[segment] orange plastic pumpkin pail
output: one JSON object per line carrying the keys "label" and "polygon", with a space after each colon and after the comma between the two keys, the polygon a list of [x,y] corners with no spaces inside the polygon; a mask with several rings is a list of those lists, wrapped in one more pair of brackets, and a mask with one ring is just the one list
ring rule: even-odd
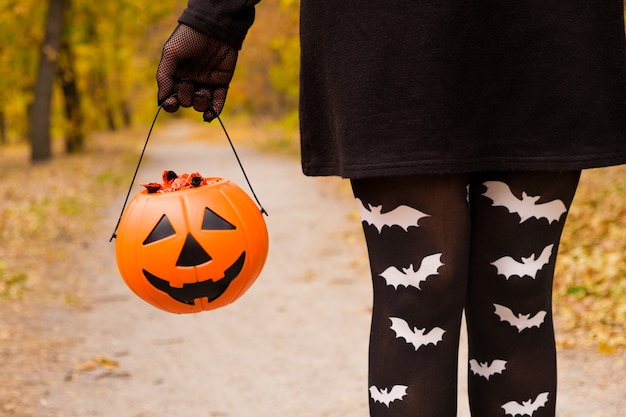
{"label": "orange plastic pumpkin pail", "polygon": [[116,259],[119,270],[128,287],[142,299],[160,309],[173,313],[195,313],[218,308],[231,303],[243,295],[257,279],[266,261],[269,246],[267,229],[261,211],[244,191],[231,180],[220,178],[207,178],[203,186],[162,193],[150,193],[144,190],[136,194],[123,212],[116,234]]}

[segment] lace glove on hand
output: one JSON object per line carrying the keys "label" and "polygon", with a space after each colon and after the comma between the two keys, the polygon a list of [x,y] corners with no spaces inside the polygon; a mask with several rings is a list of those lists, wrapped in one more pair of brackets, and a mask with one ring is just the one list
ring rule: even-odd
{"label": "lace glove on hand", "polygon": [[221,112],[225,103],[228,87],[234,72],[238,54],[238,50],[230,45],[202,33],[188,26],[180,24],[174,31],[169,39],[164,45],[161,60],[157,69],[158,102],[167,112],[174,112],[180,107],[192,107],[197,111],[202,112],[204,120],[209,122],[217,117]]}

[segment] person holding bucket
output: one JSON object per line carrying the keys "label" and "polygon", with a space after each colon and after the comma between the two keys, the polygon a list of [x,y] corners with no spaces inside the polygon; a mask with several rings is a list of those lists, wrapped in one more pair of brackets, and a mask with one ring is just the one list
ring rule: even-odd
{"label": "person holding bucket", "polygon": [[[305,176],[341,176],[351,180],[368,247],[374,295],[371,332],[368,388],[371,416],[405,416],[450,417],[456,415],[457,359],[462,312],[466,313],[469,342],[469,394],[472,416],[554,417],[556,398],[556,355],[551,304],[552,281],[561,232],[582,170],[626,163],[626,70],[623,5],[621,0],[556,2],[551,0],[512,2],[442,0],[338,1],[301,0],[301,61],[300,106],[302,165]],[[194,107],[209,122],[220,114],[246,33],[254,21],[256,0],[190,0],[169,40],[165,43],[157,74],[159,104],[170,113],[181,107]]]}

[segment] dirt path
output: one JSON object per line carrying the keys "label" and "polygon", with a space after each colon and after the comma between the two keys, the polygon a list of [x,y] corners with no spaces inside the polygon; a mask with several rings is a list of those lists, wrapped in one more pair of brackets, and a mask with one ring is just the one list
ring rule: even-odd
{"label": "dirt path", "polygon": [[[90,308],[72,316],[69,330],[77,342],[64,355],[73,365],[47,371],[48,388],[35,415],[47,417],[127,417],[186,416],[225,417],[367,417],[367,345],[371,295],[365,251],[353,203],[339,180],[305,178],[296,161],[264,155],[242,148],[239,153],[261,201],[270,215],[267,219],[271,245],[267,264],[259,280],[241,300],[223,309],[190,316],[169,315],[148,305],[131,293],[120,278],[115,264],[114,245],[107,243],[122,201],[107,210],[93,258],[82,261],[85,276],[91,278]],[[624,411],[626,368],[623,358],[568,351],[561,353],[561,381],[558,406],[560,417],[615,417]],[[163,169],[228,177],[246,188],[231,151],[226,147],[158,140],[152,142],[137,181],[158,180]],[[459,416],[468,417],[466,401],[461,400]],[[460,398],[466,390],[462,382]]]}

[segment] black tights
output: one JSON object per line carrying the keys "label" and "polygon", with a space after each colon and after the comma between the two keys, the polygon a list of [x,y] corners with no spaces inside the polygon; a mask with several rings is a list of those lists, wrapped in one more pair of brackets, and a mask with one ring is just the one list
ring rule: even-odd
{"label": "black tights", "polygon": [[577,186],[580,173],[491,172],[485,173],[359,179],[351,182],[361,212],[372,272],[374,297],[370,345],[369,382],[371,416],[452,417],[456,415],[458,346],[462,311],[466,314],[469,344],[469,396],[472,415],[478,417],[513,416],[554,417],[556,393],[556,358],[551,306],[552,282],[559,241],[566,216]]}

